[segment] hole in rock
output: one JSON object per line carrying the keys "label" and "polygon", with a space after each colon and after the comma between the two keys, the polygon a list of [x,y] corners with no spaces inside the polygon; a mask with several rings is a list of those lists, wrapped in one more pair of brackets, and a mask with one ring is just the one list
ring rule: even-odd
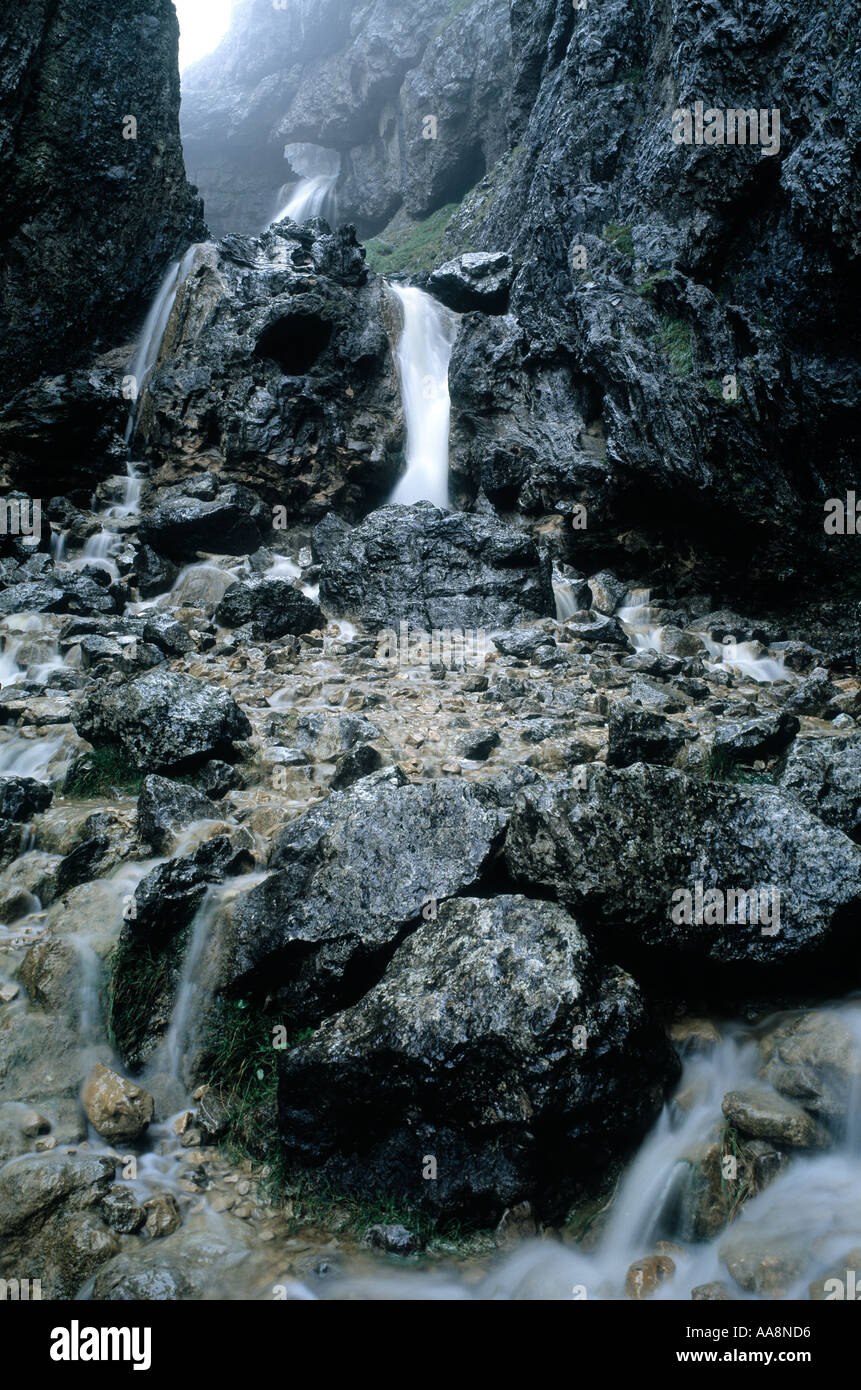
{"label": "hole in rock", "polygon": [[255,348],[255,357],[274,361],[287,376],[303,375],[311,369],[328,346],[332,335],[332,325],[315,314],[293,313],[272,322],[261,334]]}

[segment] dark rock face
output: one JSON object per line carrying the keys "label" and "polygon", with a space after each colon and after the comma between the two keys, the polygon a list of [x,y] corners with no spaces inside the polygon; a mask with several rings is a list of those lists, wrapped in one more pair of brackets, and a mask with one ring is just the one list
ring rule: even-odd
{"label": "dark rock face", "polygon": [[439,902],[476,884],[494,857],[516,787],[535,778],[527,769],[478,786],[442,781],[413,786],[398,769],[384,769],[327,798],[287,827],[276,840],[269,862],[275,873],[236,903],[224,968],[226,984],[258,975],[287,1018],[299,1026],[324,1015],[361,994],[361,984],[376,979],[384,961],[410,925],[420,921]]}
{"label": "dark rock face", "polygon": [[297,636],[325,626],[326,619],[317,605],[288,581],[273,579],[232,585],[227,591],[215,614],[217,624],[229,628],[237,628],[249,622],[255,635],[266,642],[290,634]]}
{"label": "dark rock face", "polygon": [[340,154],[342,169],[335,192],[340,216],[369,232],[380,229],[402,205],[419,218],[462,197],[505,150],[508,136],[504,95],[510,83],[510,45],[507,0],[475,0],[466,7],[439,0],[420,5],[388,0],[349,6],[338,0],[301,0],[275,12],[269,0],[253,0],[237,12],[231,32],[217,51],[184,74],[182,116],[184,149],[191,174],[204,193],[209,221],[216,234],[260,232],[276,214],[279,187],[294,176],[292,145],[308,141]]}
{"label": "dark rock face", "polygon": [[401,621],[421,630],[506,626],[555,613],[549,561],[542,561],[534,542],[491,517],[443,512],[426,502],[407,507],[396,505],[380,509],[351,531],[332,516],[314,530],[315,549],[322,566],[320,600],[331,613],[360,617],[367,627],[396,629]]}
{"label": "dark rock face", "polygon": [[271,513],[249,489],[233,484],[221,488],[210,475],[202,475],[191,482],[165,488],[156,494],[153,506],[142,515],[140,530],[142,540],[160,554],[175,560],[191,560],[201,550],[240,555],[257,551],[271,530]]}
{"label": "dark rock face", "polygon": [[780,753],[790,744],[801,727],[796,715],[782,713],[738,722],[730,722],[722,726],[715,735],[714,747],[726,752],[739,762],[751,762]]}
{"label": "dark rock face", "polygon": [[453,1215],[465,1211],[493,1220],[519,1201],[537,1198],[545,1212],[558,1211],[589,1171],[638,1137],[658,1112],[665,1085],[678,1071],[674,1052],[649,1015],[634,980],[616,968],[599,965],[575,921],[558,906],[512,895],[489,900],[470,898],[444,903],[437,919],[422,926],[396,951],[382,980],[354,1008],[327,1021],[311,1039],[281,1057],[279,1130],[288,1163],[316,1169],[347,1191],[379,1191],[433,1211]]}
{"label": "dark rock face", "polygon": [[250,722],[226,690],[178,673],[154,670],[125,684],[88,690],[72,716],[78,733],[96,747],[119,747],[137,770],[148,771],[192,767],[206,759],[232,753],[234,740],[245,738],[251,733]]}
{"label": "dark rock face", "polygon": [[[506,859],[516,882],[553,890],[588,925],[594,924],[624,963],[649,976],[665,969],[699,971],[707,964],[742,983],[794,966],[808,984],[848,949],[861,912],[861,857],[852,843],[772,788],[738,789],[698,781],[672,770],[638,764],[618,772],[596,763],[570,782],[538,784],[519,795],[506,840]],[[730,918],[730,890],[756,891],[763,910],[758,922],[740,906]],[[696,902],[697,882],[701,893],[717,889],[724,902],[719,914]],[[690,920],[684,920],[683,890],[692,894]],[[779,892],[779,922],[772,912]]]}
{"label": "dark rock face", "polygon": [[[590,502],[588,542],[610,521],[669,535],[682,533],[705,553],[728,559],[747,573],[801,574],[800,553],[824,553],[822,501],[845,492],[846,461],[854,446],[847,391],[857,393],[857,366],[843,354],[852,329],[841,287],[856,279],[857,191],[846,177],[856,133],[850,6],[802,25],[792,5],[743,16],[722,7],[706,20],[694,7],[645,12],[629,1],[577,10],[563,0],[520,0],[510,8],[514,77],[512,123],[519,143],[490,186],[479,186],[450,224],[444,248],[508,250],[520,269],[511,296],[512,324],[479,321],[462,332],[454,350],[451,377],[458,468],[477,485],[523,435],[528,465],[510,484],[523,510],[567,496]],[[672,110],[696,102],[778,109],[782,115],[780,150],[673,143]],[[557,440],[550,464],[533,445],[549,430]],[[735,378],[736,398],[721,397],[726,376]],[[808,100],[813,89],[829,94],[824,105]]]}
{"label": "dark rock face", "polygon": [[[0,256],[4,267],[0,295],[6,330],[0,354],[0,369],[7,389],[40,375],[68,371],[70,361],[98,340],[109,346],[137,322],[143,304],[153,294],[167,263],[191,242],[204,236],[201,205],[186,182],[178,125],[180,94],[177,61],[178,22],[170,0],[122,0],[118,3],[36,0],[34,4],[17,5],[3,18],[7,37],[0,63]],[[130,115],[137,121],[136,138],[124,138]]]}
{"label": "dark rock face", "polygon": [[[197,249],[188,277],[180,290],[138,426],[137,448],[153,462],[160,485],[176,485],[175,497],[144,517],[143,538],[156,552],[185,556],[197,546],[242,553],[260,546],[254,531],[279,523],[271,508],[282,507],[290,521],[321,518],[332,506],[347,516],[363,514],[393,486],[403,457],[403,422],[388,329],[393,314],[392,297],[376,276],[369,281],[362,252],[349,228],[332,235],[324,221],[314,221],[300,229],[286,222],[257,240],[235,237]],[[222,502],[200,495],[193,507],[186,497],[191,463],[244,490],[231,493],[229,525],[221,525]],[[246,494],[248,488],[270,505],[268,519]]]}
{"label": "dark rock face", "polygon": [[32,816],[47,809],[53,798],[53,790],[45,784],[28,777],[3,777],[0,781],[0,818],[9,821],[26,821]]}

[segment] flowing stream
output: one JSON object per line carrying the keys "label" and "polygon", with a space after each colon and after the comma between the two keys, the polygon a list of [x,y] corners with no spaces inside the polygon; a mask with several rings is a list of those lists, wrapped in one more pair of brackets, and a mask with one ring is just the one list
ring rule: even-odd
{"label": "flowing stream", "polygon": [[338,172],[315,175],[302,180],[292,188],[289,198],[273,219],[276,224],[287,218],[300,225],[311,218],[328,216],[328,220],[333,220],[334,216],[333,205],[334,191],[338,176]]}

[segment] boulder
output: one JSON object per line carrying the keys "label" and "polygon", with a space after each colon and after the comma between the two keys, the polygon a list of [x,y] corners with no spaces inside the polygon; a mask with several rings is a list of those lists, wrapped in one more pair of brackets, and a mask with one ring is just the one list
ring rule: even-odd
{"label": "boulder", "polygon": [[200,552],[235,555],[251,554],[258,550],[271,531],[272,513],[250,489],[232,483],[220,488],[209,474],[160,491],[153,506],[142,514],[139,531],[141,540],[159,554],[175,561],[191,560]]}
{"label": "boulder", "polygon": [[835,1011],[815,1010],[784,1019],[760,1040],[761,1076],[781,1094],[797,1102],[818,1119],[841,1126],[845,1120],[861,1081],[861,1047],[847,1019]]}
{"label": "boulder", "polygon": [[193,787],[152,774],[144,779],[137,805],[137,826],[140,837],[158,854],[169,854],[176,843],[176,831],[198,820],[220,820],[219,810],[211,800]]}
{"label": "boulder", "polygon": [[614,705],[610,714],[607,761],[610,766],[625,767],[638,762],[657,764],[671,764],[685,745],[687,735],[685,730],[658,712],[642,709],[629,700],[619,700]]}
{"label": "boulder", "polygon": [[505,252],[482,252],[466,253],[440,266],[431,273],[427,285],[427,291],[452,309],[462,313],[475,310],[490,314],[505,314],[515,271],[511,257]]}
{"label": "boulder", "polygon": [[83,1106],[90,1122],[100,1135],[115,1144],[133,1143],[142,1137],[153,1118],[154,1104],[152,1096],[141,1087],[100,1063],[96,1063],[85,1084],[82,1095]]}
{"label": "boulder", "polygon": [[751,1085],[743,1089],[727,1093],[722,1100],[722,1112],[732,1126],[752,1138],[771,1141],[782,1148],[819,1149],[829,1147],[831,1142],[828,1132],[805,1111],[802,1106],[784,1098],[769,1086]]}
{"label": "boulder", "polygon": [[322,565],[320,599],[327,611],[360,619],[367,627],[397,630],[401,622],[420,631],[505,627],[555,614],[550,562],[541,559],[533,540],[492,517],[443,511],[424,501],[410,506],[395,505],[379,509],[352,530],[330,515],[313,532],[316,557]]}
{"label": "boulder", "polygon": [[234,628],[250,623],[255,637],[266,642],[290,634],[297,636],[326,626],[326,619],[318,606],[287,580],[262,579],[255,581],[230,585],[216,611],[215,620],[221,627]]}
{"label": "boulder", "polygon": [[477,883],[495,855],[517,785],[525,785],[537,775],[526,769],[478,785],[444,780],[414,786],[398,768],[386,768],[359,781],[347,790],[332,792],[325,801],[288,824],[276,840],[270,858],[271,876],[240,898],[234,908],[224,977],[235,988],[256,977],[290,1023],[303,1027],[358,997],[369,980],[377,978],[389,954],[409,926],[437,910],[437,904]]}
{"label": "boulder", "polygon": [[210,758],[231,755],[234,740],[246,738],[251,732],[251,725],[228,691],[183,674],[158,669],[116,686],[98,686],[86,692],[72,714],[76,732],[96,747],[118,747],[128,758],[131,766],[143,772],[188,768]]}
{"label": "boulder", "polygon": [[[542,781],[518,794],[506,839],[506,861],[517,883],[552,891],[587,923],[595,925],[623,963],[648,973],[723,967],[741,982],[763,972],[771,977],[781,967],[805,973],[806,983],[849,956],[861,906],[861,857],[853,844],[774,789],[705,783],[674,770],[638,764],[619,771],[595,763],[574,769],[563,782]],[[755,893],[759,920],[753,920],[752,899],[737,900],[736,893]]]}
{"label": "boulder", "polygon": [[443,903],[437,920],[425,922],[396,950],[382,979],[351,1009],[326,1021],[311,1038],[280,1057],[279,1116],[284,1155],[289,1166],[311,1170],[343,1191],[384,1193],[391,1199],[438,1213],[496,1221],[505,1209],[530,1199],[546,1215],[562,1212],[578,1181],[638,1138],[658,1113],[666,1085],[678,1074],[675,1054],[647,1010],[635,982],[618,968],[599,963],[575,921],[559,906],[513,895],[490,899],[462,898]]}
{"label": "boulder", "polygon": [[745,720],[727,722],[720,725],[714,736],[713,747],[729,754],[735,762],[748,763],[772,757],[784,751],[800,730],[800,722],[795,715],[781,712]]}
{"label": "boulder", "polygon": [[861,841],[861,737],[797,738],[789,749],[777,775],[777,782],[783,791],[801,803],[809,812],[818,816],[828,825],[840,830],[856,842]]}

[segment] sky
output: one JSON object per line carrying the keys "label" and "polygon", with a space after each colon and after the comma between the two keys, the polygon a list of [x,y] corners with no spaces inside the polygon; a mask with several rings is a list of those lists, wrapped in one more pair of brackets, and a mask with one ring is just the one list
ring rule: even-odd
{"label": "sky", "polygon": [[234,0],[174,0],[180,27],[179,60],[180,71],[210,52],[216,47],[228,28]]}

